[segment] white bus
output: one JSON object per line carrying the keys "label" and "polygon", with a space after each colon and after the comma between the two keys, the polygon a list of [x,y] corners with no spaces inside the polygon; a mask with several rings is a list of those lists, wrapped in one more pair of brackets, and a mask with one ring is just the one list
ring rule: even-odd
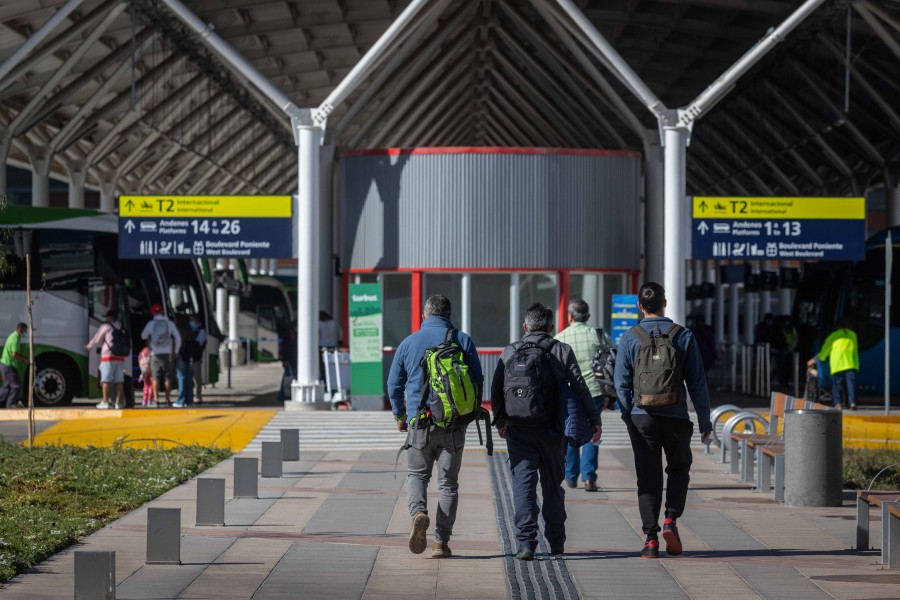
{"label": "white bus", "polygon": [[[99,355],[96,350],[89,353],[84,347],[104,321],[106,310],[117,307],[132,338],[132,357],[125,370],[136,376],[136,356],[145,344],[139,335],[150,316],[150,305],[162,303],[169,318],[200,314],[209,335],[204,366],[204,380],[210,384],[218,379],[218,344],[222,338],[211,312],[208,290],[200,265],[191,259],[156,260],[144,259],[120,259],[118,253],[118,225],[116,216],[89,210],[9,206],[0,215],[0,252],[5,253],[6,267],[0,275],[0,335],[5,339],[19,321],[26,322],[25,255],[30,253],[32,264],[33,328],[36,370],[34,394],[36,405],[59,406],[70,404],[74,397],[99,397]],[[129,404],[133,402],[132,380],[125,378]],[[20,365],[22,381],[27,382],[24,365]],[[23,390],[23,403],[28,402]]]}

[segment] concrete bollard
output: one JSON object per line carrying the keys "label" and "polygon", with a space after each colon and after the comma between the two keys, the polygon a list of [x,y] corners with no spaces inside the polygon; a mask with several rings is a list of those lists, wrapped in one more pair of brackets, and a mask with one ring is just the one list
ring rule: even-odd
{"label": "concrete bollard", "polygon": [[74,600],[116,600],[115,551],[75,551],[74,556],[75,571],[74,576]]}
{"label": "concrete bollard", "polygon": [[784,427],[785,449],[785,506],[842,506],[842,412],[835,410],[803,410],[785,411]]}
{"label": "concrete bollard", "polygon": [[283,446],[283,461],[300,461],[299,435],[299,429],[281,429],[281,442]]}
{"label": "concrete bollard", "polygon": [[896,562],[898,558],[893,554],[892,541],[897,535],[889,510],[891,507],[900,506],[900,502],[896,501],[883,501],[881,505],[882,533],[882,549],[881,556],[882,564],[892,569],[892,563]]}
{"label": "concrete bollard", "polygon": [[197,482],[196,511],[196,526],[225,526],[224,516],[225,508],[225,479],[199,478]]}
{"label": "concrete bollard", "polygon": [[146,564],[180,564],[181,512],[179,508],[149,508],[147,514],[147,549]]}
{"label": "concrete bollard", "polygon": [[266,478],[278,478],[282,477],[283,446],[281,442],[262,442],[262,454],[261,477]]}
{"label": "concrete bollard", "polygon": [[234,489],[233,494],[235,499],[246,498],[250,498],[254,499],[258,498],[258,458],[234,458]]}

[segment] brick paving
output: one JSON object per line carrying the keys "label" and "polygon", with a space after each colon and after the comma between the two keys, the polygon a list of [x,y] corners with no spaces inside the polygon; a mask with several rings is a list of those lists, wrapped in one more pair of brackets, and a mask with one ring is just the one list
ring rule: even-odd
{"label": "brick paving", "polygon": [[[900,573],[883,570],[876,551],[853,552],[855,508],[849,493],[842,508],[789,508],[775,503],[770,496],[753,492],[702,451],[696,449],[689,506],[680,526],[686,552],[682,557],[649,561],[638,558],[641,540],[630,451],[600,446],[600,495],[567,489],[568,532],[567,553],[561,562],[541,554],[530,571],[510,569],[511,560],[502,550],[501,529],[509,525],[498,521],[496,484],[482,449],[471,445],[464,455],[459,515],[451,545],[455,557],[439,561],[407,551],[409,523],[405,499],[404,456],[398,477],[394,480],[394,452],[383,450],[302,451],[301,461],[284,463],[284,477],[260,479],[259,500],[232,500],[232,460],[225,461],[202,475],[226,478],[226,527],[195,527],[195,481],[187,482],[147,506],[182,508],[182,565],[144,565],[147,507],[141,508],[10,582],[0,593],[1,598],[72,598],[73,589],[73,549],[116,550],[117,598],[272,598],[398,600],[407,598],[484,599],[573,597],[594,598],[900,598]],[[511,596],[510,576],[531,577],[533,583]],[[880,546],[880,520],[873,510],[872,545]],[[430,496],[432,508],[437,494],[433,484]],[[494,460],[504,466],[502,451]]]}

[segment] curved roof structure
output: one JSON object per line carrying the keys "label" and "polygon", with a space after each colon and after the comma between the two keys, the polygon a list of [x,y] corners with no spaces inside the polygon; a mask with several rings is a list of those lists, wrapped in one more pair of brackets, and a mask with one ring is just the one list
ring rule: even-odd
{"label": "curved roof structure", "polygon": [[[10,162],[66,178],[87,173],[89,185],[115,184],[120,193],[291,193],[296,187],[296,151],[288,122],[281,112],[237,75],[156,0],[84,0],[0,81],[0,156],[7,152]],[[585,42],[564,26],[567,18],[552,0],[431,0],[381,66],[329,118],[326,141],[341,150],[404,146],[494,145],[642,150],[646,138],[656,136],[656,119],[621,85]],[[896,186],[900,165],[900,2],[896,0],[829,0],[749,73],[696,127],[688,155],[688,193],[773,195],[861,193],[886,181]],[[577,5],[667,106],[684,106],[802,3],[798,0],[581,0]],[[318,106],[406,6],[405,0],[184,0],[185,4],[299,106]],[[66,3],[62,0],[18,0],[0,5],[0,60],[2,64]]]}

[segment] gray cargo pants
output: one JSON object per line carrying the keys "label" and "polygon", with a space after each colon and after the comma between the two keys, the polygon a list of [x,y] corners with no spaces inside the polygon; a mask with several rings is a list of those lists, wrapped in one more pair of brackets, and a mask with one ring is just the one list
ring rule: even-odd
{"label": "gray cargo pants", "polygon": [[407,492],[410,516],[414,516],[418,512],[427,512],[427,489],[436,461],[439,490],[438,510],[435,521],[435,541],[445,543],[449,541],[456,516],[458,501],[458,477],[461,465],[465,439],[465,426],[451,431],[433,425],[426,429],[411,429],[409,435]]}

